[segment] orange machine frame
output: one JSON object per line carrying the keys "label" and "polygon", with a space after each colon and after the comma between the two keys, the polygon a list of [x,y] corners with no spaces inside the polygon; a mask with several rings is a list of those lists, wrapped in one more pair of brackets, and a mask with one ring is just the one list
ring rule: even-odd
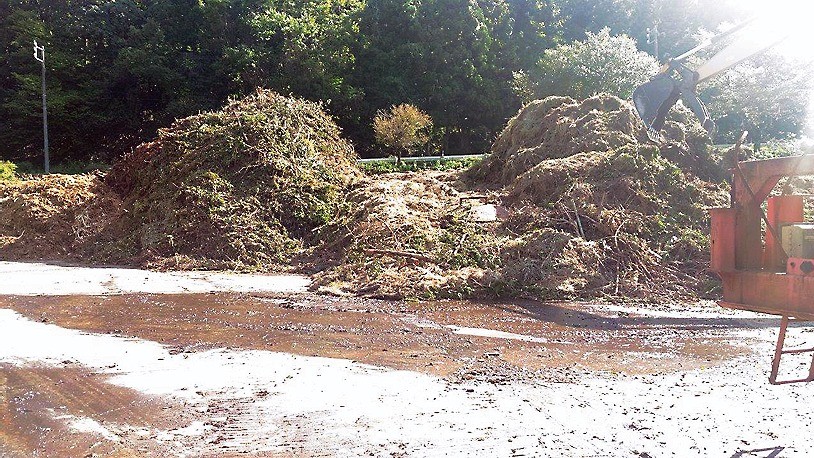
{"label": "orange machine frame", "polygon": [[[814,321],[814,276],[788,274],[787,269],[788,256],[783,249],[780,239],[780,229],[784,224],[804,222],[804,196],[768,196],[783,177],[814,175],[814,156],[798,156],[737,163],[733,171],[731,207],[711,209],[711,270],[717,273],[723,281],[723,300],[719,303],[725,307],[782,316],[781,326],[770,378],[772,384],[788,383],[814,380],[814,357],[807,378],[778,382],[777,377],[781,355],[789,353],[814,352],[814,349],[785,351],[783,345],[789,320]],[[763,213],[763,202],[767,202],[767,212]],[[766,227],[764,235],[763,221]]]}

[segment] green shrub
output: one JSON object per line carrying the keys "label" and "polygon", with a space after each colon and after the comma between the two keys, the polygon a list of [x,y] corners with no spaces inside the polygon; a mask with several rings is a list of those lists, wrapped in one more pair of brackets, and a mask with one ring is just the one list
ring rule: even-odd
{"label": "green shrub", "polygon": [[0,161],[0,181],[11,181],[16,179],[16,176],[15,172],[17,167],[14,163],[6,161]]}
{"label": "green shrub", "polygon": [[431,117],[420,109],[411,104],[403,104],[391,107],[388,111],[380,111],[375,118],[373,125],[376,141],[387,148],[394,150],[397,155],[397,162],[400,163],[402,156],[411,155],[419,148],[427,144],[430,138],[429,133],[433,124]]}
{"label": "green shrub", "polygon": [[636,86],[646,81],[659,70],[658,60],[646,53],[638,50],[635,41],[627,35],[613,36],[607,28],[595,33],[586,33],[586,40],[565,44],[546,50],[534,68],[528,73],[519,72],[515,74],[513,84],[515,92],[526,101],[553,95],[573,97],[583,99],[601,93],[607,93],[628,100]]}

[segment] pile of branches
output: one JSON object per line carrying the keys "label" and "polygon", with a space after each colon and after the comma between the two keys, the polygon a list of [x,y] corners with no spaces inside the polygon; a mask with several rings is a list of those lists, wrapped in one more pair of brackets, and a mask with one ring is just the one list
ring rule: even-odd
{"label": "pile of branches", "polygon": [[[490,157],[458,177],[454,172],[432,176],[409,174],[384,176],[361,183],[349,196],[349,210],[339,230],[337,264],[319,274],[318,283],[360,294],[389,297],[493,297],[522,296],[553,299],[615,297],[650,299],[667,295],[688,296],[703,294],[716,284],[704,271],[708,261],[707,208],[726,204],[722,170],[703,131],[686,111],[675,111],[665,127],[667,141],[659,147],[650,143],[629,102],[602,95],[579,101],[557,96],[531,103],[512,119],[495,143]],[[471,216],[472,204],[462,202],[461,195],[482,194],[504,214],[494,222],[476,222]]]}
{"label": "pile of branches", "polygon": [[86,260],[100,249],[100,238],[111,232],[111,227],[124,212],[120,198],[108,188],[98,174],[72,175],[50,175],[34,179],[22,177],[18,180],[0,181],[0,240],[0,258],[5,259],[45,259]]}
{"label": "pile of branches", "polygon": [[195,268],[266,269],[286,262],[319,242],[319,230],[335,219],[343,206],[345,190],[359,175],[352,146],[341,137],[340,130],[319,104],[259,89],[256,94],[230,103],[221,110],[203,113],[180,120],[160,132],[157,140],[142,145],[113,166],[105,181],[120,195],[128,212],[116,251],[122,259],[140,257],[153,266]]}
{"label": "pile of branches", "polygon": [[[522,220],[503,229],[523,235],[512,243],[511,255],[506,256],[498,275],[503,281],[523,285],[542,285],[564,291],[572,290],[576,296],[613,295],[650,297],[668,292],[683,294],[703,293],[710,283],[703,271],[708,261],[708,207],[725,205],[727,197],[723,184],[724,173],[704,132],[688,112],[675,110],[666,125],[664,143],[658,146],[650,143],[630,104],[615,97],[600,95],[581,101],[555,97],[531,103],[512,119],[494,145],[491,157],[469,172],[469,177],[486,186],[499,185],[504,193],[506,204],[516,208],[525,208]],[[518,269],[511,260],[535,260],[532,269]]]}

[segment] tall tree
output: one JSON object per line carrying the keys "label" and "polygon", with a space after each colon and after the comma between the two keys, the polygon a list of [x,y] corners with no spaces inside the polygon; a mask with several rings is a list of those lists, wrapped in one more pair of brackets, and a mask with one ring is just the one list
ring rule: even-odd
{"label": "tall tree", "polygon": [[459,152],[483,150],[491,140],[494,133],[519,106],[519,101],[511,92],[511,74],[528,63],[528,56],[538,54],[552,43],[553,13],[551,5],[544,1],[462,0],[429,0],[425,1],[378,0],[369,2],[360,22],[361,36],[355,79],[364,88],[367,103],[362,116],[370,120],[378,109],[404,102],[415,104],[428,112],[444,132],[450,147]]}
{"label": "tall tree", "polygon": [[251,51],[256,59],[251,71],[246,74],[249,78],[244,81],[244,86],[262,85],[284,92],[289,92],[314,100],[331,101],[330,107],[334,113],[348,117],[349,107],[360,94],[350,79],[356,60],[352,48],[358,38],[360,16],[365,6],[364,0],[307,0],[303,1],[275,0],[266,4],[262,11],[255,15],[251,23],[257,41]]}
{"label": "tall tree", "polygon": [[767,53],[749,60],[726,72],[711,81],[700,95],[707,101],[710,112],[719,127],[718,141],[732,144],[742,131],[748,130],[757,151],[768,139],[795,137],[806,127],[811,92],[814,87],[814,70],[810,62],[793,60],[776,53]]}
{"label": "tall tree", "polygon": [[635,41],[626,35],[612,36],[607,28],[595,34],[588,31],[585,40],[560,45],[544,52],[537,65],[528,75],[526,79],[518,82],[525,84],[519,88],[521,94],[528,94],[538,98],[554,95],[565,95],[582,99],[602,92],[628,99],[636,86],[644,82],[658,70],[658,64],[652,56],[637,49]]}

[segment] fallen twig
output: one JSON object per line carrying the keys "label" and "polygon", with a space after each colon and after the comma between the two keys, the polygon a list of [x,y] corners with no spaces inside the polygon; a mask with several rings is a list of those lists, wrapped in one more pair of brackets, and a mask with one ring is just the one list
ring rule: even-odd
{"label": "fallen twig", "polygon": [[374,249],[365,249],[363,253],[370,255],[384,255],[394,257],[399,257],[412,259],[426,262],[430,263],[437,264],[435,260],[423,254],[399,251],[388,250]]}

